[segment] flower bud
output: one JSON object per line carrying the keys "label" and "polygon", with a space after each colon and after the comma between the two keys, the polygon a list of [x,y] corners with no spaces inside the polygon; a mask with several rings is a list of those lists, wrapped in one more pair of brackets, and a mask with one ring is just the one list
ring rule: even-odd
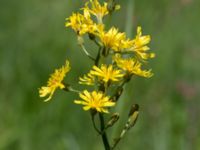
{"label": "flower bud", "polygon": [[138,104],[134,104],[134,106],[133,104],[131,108],[128,117],[129,115],[128,121],[126,125],[128,129],[129,129],[134,126],[137,120],[139,113],[139,105]]}
{"label": "flower bud", "polygon": [[110,13],[111,13],[116,10],[119,10],[120,9],[120,5],[117,5],[115,1],[116,0],[109,0],[107,7],[107,8],[109,12]]}
{"label": "flower bud", "polygon": [[96,38],[94,34],[90,33],[88,35],[90,40],[95,40],[95,38]]}
{"label": "flower bud", "polygon": [[77,38],[78,45],[83,45],[84,44],[84,40],[83,37],[82,37],[78,35]]}
{"label": "flower bud", "polygon": [[106,126],[106,128],[112,127],[118,120],[119,118],[119,113],[114,113],[109,120]]}
{"label": "flower bud", "polygon": [[118,100],[122,94],[123,92],[123,87],[119,87],[117,90],[116,94],[114,95],[112,99],[114,100],[112,101],[118,101]]}

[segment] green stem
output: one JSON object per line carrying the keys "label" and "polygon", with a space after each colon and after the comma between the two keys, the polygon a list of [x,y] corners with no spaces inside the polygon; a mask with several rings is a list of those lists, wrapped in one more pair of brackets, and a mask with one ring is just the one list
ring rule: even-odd
{"label": "green stem", "polygon": [[98,66],[100,58],[101,58],[101,47],[99,47],[98,53],[95,60],[95,65]]}
{"label": "green stem", "polygon": [[81,93],[81,91],[75,89],[68,84],[64,83],[63,83],[65,86],[66,87],[62,89],[67,92]]}
{"label": "green stem", "polygon": [[105,126],[103,114],[99,113],[99,117],[101,129],[102,134],[101,135],[103,142],[105,150],[110,150],[110,146],[108,140],[106,132],[104,132]]}
{"label": "green stem", "polygon": [[95,44],[99,47],[101,47],[101,45],[96,39],[96,38],[93,40]]}
{"label": "green stem", "polygon": [[73,87],[68,87],[67,90],[71,92],[77,93],[81,93],[81,91],[71,88]]}
{"label": "green stem", "polygon": [[115,139],[115,142],[111,148],[111,150],[114,150],[118,143],[120,142],[121,138],[117,138],[119,139]]}
{"label": "green stem", "polygon": [[80,45],[83,51],[91,60],[95,61],[95,58],[92,57],[89,52],[88,52],[83,44]]}
{"label": "green stem", "polygon": [[91,115],[92,119],[92,123],[95,130],[100,134],[101,134],[101,130],[100,132],[98,128],[97,127],[95,123],[94,116],[95,115]]}

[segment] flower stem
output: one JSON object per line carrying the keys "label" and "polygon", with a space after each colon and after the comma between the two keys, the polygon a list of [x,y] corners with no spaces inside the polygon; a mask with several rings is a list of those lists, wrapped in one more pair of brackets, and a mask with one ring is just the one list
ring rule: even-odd
{"label": "flower stem", "polygon": [[99,47],[102,47],[102,45],[95,39],[93,40],[95,44]]}
{"label": "flower stem", "polygon": [[88,52],[83,44],[80,45],[83,51],[91,60],[95,61],[95,58],[92,57],[89,52]]}
{"label": "flower stem", "polygon": [[69,87],[69,91],[72,92],[77,93],[81,93],[81,91],[74,89],[71,87]]}
{"label": "flower stem", "polygon": [[81,91],[75,89],[70,86],[71,85],[65,84],[65,88],[63,90],[67,92],[81,93]]}
{"label": "flower stem", "polygon": [[101,134],[101,130],[100,132],[95,123],[94,117],[95,116],[91,114],[92,119],[92,123],[95,130],[100,134]]}
{"label": "flower stem", "polygon": [[105,126],[103,114],[99,113],[99,117],[101,129],[102,134],[101,135],[103,142],[105,150],[111,150],[110,147],[107,136],[106,132],[104,132]]}
{"label": "flower stem", "polygon": [[101,47],[99,47],[98,53],[95,60],[95,65],[98,66],[100,58],[101,58]]}

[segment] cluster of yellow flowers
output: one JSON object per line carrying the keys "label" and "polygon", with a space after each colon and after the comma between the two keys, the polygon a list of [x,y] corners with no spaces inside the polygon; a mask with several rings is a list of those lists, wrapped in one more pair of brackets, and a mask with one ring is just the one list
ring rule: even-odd
{"label": "cluster of yellow flowers", "polygon": [[[117,87],[122,86],[131,79],[132,76],[139,76],[149,78],[154,74],[149,70],[143,70],[143,66],[149,58],[153,58],[155,54],[149,52],[149,48],[147,45],[151,39],[149,35],[142,35],[142,31],[141,27],[137,27],[137,33],[135,38],[131,39],[127,38],[125,32],[121,32],[115,27],[111,27],[107,32],[103,20],[105,16],[110,14],[114,11],[120,9],[120,5],[113,5],[111,10],[107,1],[102,4],[97,0],[89,0],[82,9],[81,9],[82,13],[73,13],[70,17],[66,19],[65,27],[71,27],[75,32],[78,37],[83,41],[79,44],[82,46],[84,45],[83,35],[88,35],[91,40],[96,43],[99,48],[97,56],[93,57],[94,65],[90,71],[86,74],[79,78],[79,83],[87,85],[94,86],[94,91],[90,92],[86,90],[78,94],[82,100],[75,100],[74,103],[85,105],[82,109],[87,110],[92,109],[101,112],[108,113],[107,107],[114,106],[117,100],[111,99],[116,95],[112,96],[107,96],[110,94],[108,89],[112,87]],[[49,96],[45,101],[47,101],[51,99],[54,92],[57,88],[70,90],[71,89],[62,82],[64,78],[66,73],[68,73],[70,69],[69,62],[67,61],[65,66],[55,71],[51,76],[46,86],[44,86],[39,89],[40,97]],[[103,57],[103,60],[111,58],[111,61],[105,61],[111,64],[100,63]],[[82,47],[88,56],[90,56],[86,49]],[[116,91],[114,94],[118,92]]]}
{"label": "cluster of yellow flowers", "polygon": [[[83,105],[83,110],[90,110],[91,112],[93,124],[95,129],[102,137],[105,149],[107,150],[114,149],[119,142],[130,128],[134,126],[138,116],[139,105],[133,104],[128,117],[129,118],[119,137],[115,139],[114,143],[111,147],[108,141],[106,133],[106,129],[112,126],[119,118],[119,113],[114,113],[110,118],[106,125],[103,116],[104,113],[109,114],[109,107],[115,106],[123,92],[124,85],[130,81],[133,76],[138,76],[148,78],[152,77],[153,74],[151,69],[144,69],[144,65],[148,62],[148,59],[156,57],[154,53],[149,52],[150,49],[147,45],[151,39],[149,35],[142,35],[142,29],[139,25],[137,29],[136,35],[134,39],[128,39],[125,32],[121,32],[116,27],[112,27],[106,31],[106,26],[104,23],[104,19],[106,15],[110,15],[115,11],[120,9],[120,6],[115,4],[115,0],[109,0],[102,4],[97,0],[89,0],[81,10],[82,13],[73,13],[68,19],[67,17],[65,26],[73,29],[76,33],[79,45],[88,58],[92,60],[94,64],[89,72],[79,78],[79,84],[83,85],[92,86],[88,89],[94,89],[91,91],[86,89],[81,92],[81,91],[74,89],[67,81],[67,84],[64,83],[64,78],[70,70],[69,62],[67,59],[65,65],[55,71],[50,77],[46,86],[39,87],[39,93],[40,97],[47,97],[44,101],[49,101],[52,97],[56,89],[61,89],[70,92],[75,92],[79,94],[80,99],[74,101],[75,104]],[[96,56],[92,56],[85,47],[84,43],[84,39],[86,36],[97,45],[98,49]],[[95,123],[94,116],[99,113],[100,129],[98,129]]]}

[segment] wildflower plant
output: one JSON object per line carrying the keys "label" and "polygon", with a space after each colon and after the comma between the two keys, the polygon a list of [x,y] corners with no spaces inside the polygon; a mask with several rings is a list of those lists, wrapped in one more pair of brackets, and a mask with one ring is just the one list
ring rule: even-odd
{"label": "wildflower plant", "polygon": [[[66,23],[65,26],[71,28],[76,34],[78,43],[86,56],[94,63],[89,72],[79,78],[79,85],[91,86],[82,91],[73,88],[69,83],[65,84],[63,81],[65,76],[70,70],[70,65],[68,60],[66,60],[66,64],[59,69],[56,69],[49,79],[46,86],[39,87],[39,93],[40,97],[44,97],[49,96],[43,101],[49,101],[53,96],[56,89],[61,89],[68,92],[76,92],[80,97],[73,101],[75,104],[82,105],[84,111],[89,111],[91,115],[93,126],[99,135],[101,135],[105,150],[109,150],[114,149],[119,142],[129,130],[131,128],[135,125],[139,112],[139,104],[133,104],[130,110],[127,121],[118,137],[116,137],[112,140],[109,140],[107,134],[107,130],[112,127],[117,123],[120,113],[115,112],[114,108],[120,99],[120,97],[124,91],[124,86],[131,80],[133,76],[138,76],[148,78],[152,77],[153,74],[151,69],[144,69],[145,64],[148,62],[148,59],[153,58],[156,54],[149,52],[150,49],[147,45],[151,39],[149,35],[142,35],[142,27],[137,27],[136,35],[134,39],[128,39],[125,32],[121,32],[115,27],[111,27],[108,31],[104,22],[104,18],[109,15],[120,9],[120,5],[117,5],[114,0],[109,0],[101,4],[99,0],[90,0],[81,8],[81,12],[74,13],[66,19]],[[92,56],[85,47],[84,38],[88,38],[96,44],[97,48],[96,52],[96,56]],[[88,89],[94,89],[91,91]],[[113,114],[109,112],[114,112]]]}

